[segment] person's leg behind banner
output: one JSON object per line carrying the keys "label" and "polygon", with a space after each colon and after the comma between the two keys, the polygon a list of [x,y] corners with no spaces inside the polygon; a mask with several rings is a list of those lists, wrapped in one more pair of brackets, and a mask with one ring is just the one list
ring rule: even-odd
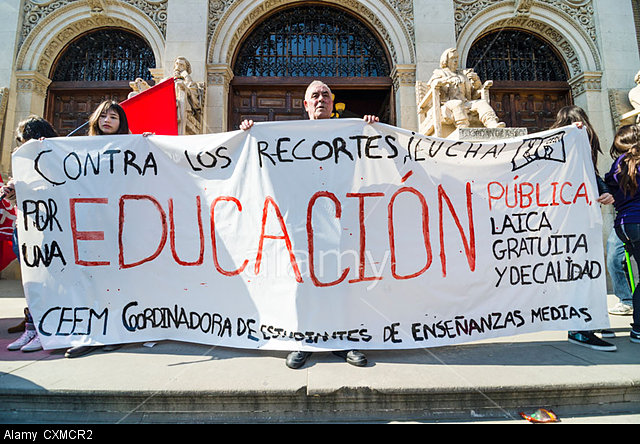
{"label": "person's leg behind banner", "polygon": [[[637,264],[640,264],[640,224],[623,224],[615,229],[617,234],[623,242],[626,249]],[[631,325],[632,329],[630,335],[630,340],[636,343],[640,343],[640,288],[636,287],[632,295],[633,317],[633,321]]]}
{"label": "person's leg behind banner", "polygon": [[632,277],[629,273],[630,271],[627,266],[627,256],[623,243],[618,236],[613,227],[607,240],[607,266],[608,272],[611,278],[613,292],[619,301],[617,304],[609,309],[609,313],[613,315],[631,315],[633,311],[632,306],[632,290],[630,284]]}

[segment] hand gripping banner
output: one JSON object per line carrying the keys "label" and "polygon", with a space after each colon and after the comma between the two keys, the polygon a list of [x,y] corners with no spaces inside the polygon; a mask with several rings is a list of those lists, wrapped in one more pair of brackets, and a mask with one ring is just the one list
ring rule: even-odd
{"label": "hand gripping banner", "polygon": [[586,131],[571,126],[511,140],[475,143],[432,138],[383,124],[369,124],[357,119],[259,123],[250,130],[198,136],[148,136],[134,135],[58,138],[28,142],[12,156],[16,180],[20,261],[26,297],[45,349],[74,345],[143,342],[167,339],[232,347],[280,350],[401,349],[431,347],[544,330],[584,330],[608,327],[601,215]]}

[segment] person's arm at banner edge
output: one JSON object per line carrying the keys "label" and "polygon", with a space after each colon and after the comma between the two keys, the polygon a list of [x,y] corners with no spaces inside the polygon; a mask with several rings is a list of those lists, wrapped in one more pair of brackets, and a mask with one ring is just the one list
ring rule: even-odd
{"label": "person's arm at banner edge", "polygon": [[[597,182],[600,195],[596,200],[599,203],[605,205],[611,205],[615,202],[613,195],[609,192],[605,182],[600,176],[596,176],[596,180]],[[579,129],[583,128],[583,122],[575,122],[574,125]]]}

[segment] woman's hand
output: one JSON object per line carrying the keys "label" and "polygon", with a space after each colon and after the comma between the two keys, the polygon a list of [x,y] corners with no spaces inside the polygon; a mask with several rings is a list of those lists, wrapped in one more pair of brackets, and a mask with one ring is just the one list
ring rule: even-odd
{"label": "woman's hand", "polygon": [[240,129],[245,131],[250,129],[254,124],[253,120],[243,120],[239,127]]}
{"label": "woman's hand", "polygon": [[603,193],[597,198],[597,202],[604,205],[612,205],[615,201],[614,196],[609,193]]}

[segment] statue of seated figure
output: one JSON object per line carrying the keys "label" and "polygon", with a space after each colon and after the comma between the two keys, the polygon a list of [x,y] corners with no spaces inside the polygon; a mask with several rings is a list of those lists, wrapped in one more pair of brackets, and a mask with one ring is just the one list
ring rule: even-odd
{"label": "statue of seated figure", "polygon": [[499,121],[489,101],[488,89],[492,85],[492,81],[488,81],[483,84],[473,69],[468,69],[458,72],[458,51],[454,48],[450,48],[443,53],[440,60],[440,68],[435,70],[429,82],[425,85],[419,85],[424,91],[424,95],[419,100],[420,130],[426,135],[434,135],[438,137],[445,137],[458,128],[476,127],[499,128],[505,127],[504,123]]}

